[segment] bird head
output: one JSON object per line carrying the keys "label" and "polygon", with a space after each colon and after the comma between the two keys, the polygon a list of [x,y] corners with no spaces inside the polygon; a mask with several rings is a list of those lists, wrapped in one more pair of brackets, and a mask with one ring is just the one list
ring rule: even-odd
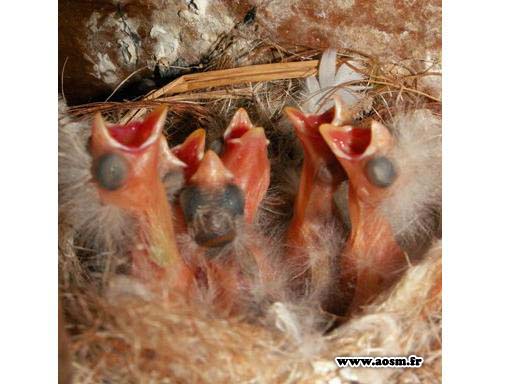
{"label": "bird head", "polygon": [[265,135],[263,128],[254,126],[245,110],[241,107],[235,114],[224,133],[223,137],[225,145],[221,158],[224,165],[232,174],[234,184],[238,186],[243,193],[245,202],[244,211],[245,219],[247,223],[251,223],[255,216],[258,208],[270,184],[270,162],[268,158],[267,147],[269,143]]}
{"label": "bird head", "polygon": [[179,258],[174,237],[171,208],[168,203],[165,188],[161,178],[170,172],[181,172],[184,165],[169,149],[162,133],[166,115],[166,107],[155,109],[142,121],[132,122],[125,125],[107,125],[100,114],[95,115],[91,133],[90,150],[92,158],[92,176],[102,204],[116,206],[129,212],[139,223],[138,235],[134,239],[134,253],[143,254],[159,266],[174,265]]}
{"label": "bird head", "polygon": [[197,244],[210,248],[220,247],[229,243],[235,239],[239,222],[244,213],[244,196],[242,191],[234,182],[234,176],[224,165],[216,153],[209,149],[204,156],[197,169],[180,193],[180,203],[189,231]]}
{"label": "bird head", "polygon": [[393,160],[389,155],[394,145],[394,140],[389,130],[379,122],[373,120],[367,125],[358,126],[350,124],[339,125],[333,124],[324,124],[320,126],[319,131],[326,143],[347,173],[351,187],[360,201],[375,205],[388,196],[398,177],[398,170]]}
{"label": "bird head", "polygon": [[104,203],[113,204],[128,210],[144,210],[151,199],[147,199],[148,194],[154,189],[155,185],[161,185],[160,175],[172,171],[180,172],[184,165],[176,156],[169,151],[165,138],[162,133],[166,115],[166,108],[158,108],[142,121],[132,122],[125,125],[108,125],[99,113],[95,116],[92,128],[90,151],[93,158],[92,172],[100,197]]}
{"label": "bird head", "polygon": [[319,129],[320,125],[332,123],[335,110],[332,108],[324,112],[317,114],[307,114],[300,110],[288,106],[284,111],[291,122],[296,134],[302,145],[306,156],[307,156],[315,163],[332,159],[334,158],[332,153],[320,134]]}

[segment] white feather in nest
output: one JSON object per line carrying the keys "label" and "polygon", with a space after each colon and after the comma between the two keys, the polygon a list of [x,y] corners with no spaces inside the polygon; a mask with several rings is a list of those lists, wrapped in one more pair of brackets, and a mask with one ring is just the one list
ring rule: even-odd
{"label": "white feather in nest", "polygon": [[365,76],[351,68],[347,63],[343,63],[338,69],[336,68],[337,56],[336,50],[332,49],[328,49],[323,54],[320,63],[318,73],[318,78],[314,76],[307,77],[305,81],[305,91],[301,108],[305,113],[316,114],[320,114],[333,107],[334,103],[332,99],[333,95],[338,95],[348,109],[357,104],[364,96],[363,92],[369,88],[367,85],[362,85],[348,84],[352,82],[364,82]]}

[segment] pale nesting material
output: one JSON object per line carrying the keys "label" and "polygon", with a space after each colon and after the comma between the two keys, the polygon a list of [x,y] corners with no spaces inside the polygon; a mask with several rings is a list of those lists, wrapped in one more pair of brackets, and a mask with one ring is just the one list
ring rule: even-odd
{"label": "pale nesting material", "polygon": [[322,333],[332,325],[321,318],[318,312],[309,307],[282,302],[274,302],[267,310],[266,319],[270,327],[277,329],[284,335],[289,349],[296,353],[298,358],[313,358],[322,352],[326,347],[322,340]]}
{"label": "pale nesting material", "polygon": [[131,296],[146,301],[156,300],[154,294],[149,290],[145,284],[131,277],[123,275],[116,275],[109,279],[105,292],[105,296],[108,302],[114,304],[119,301]]}
{"label": "pale nesting material", "polygon": [[[373,305],[367,307],[360,315],[326,335],[317,330],[314,313],[287,303],[276,303],[268,309],[265,327],[245,322],[235,318],[223,319],[213,316],[206,308],[185,303],[180,298],[156,297],[149,301],[137,299],[131,292],[110,305],[99,303],[102,299],[89,290],[77,293],[86,307],[80,306],[71,315],[83,330],[71,339],[71,349],[74,354],[74,382],[180,382],[257,382],[262,383],[285,382],[309,383],[316,382],[346,382],[351,379],[362,384],[408,382],[440,382],[441,280],[441,248],[438,242],[418,265],[410,268],[392,291],[384,293]],[[335,356],[408,356],[413,354],[426,360],[420,369],[391,369],[337,368],[334,364]],[[83,311],[95,313],[94,318],[83,317]]]}
{"label": "pale nesting material", "polygon": [[[343,380],[353,380],[363,383],[381,383],[400,382],[407,377],[408,382],[440,382],[441,346],[441,283],[442,275],[441,252],[441,242],[437,241],[432,246],[422,262],[410,268],[392,290],[381,295],[374,304],[368,306],[362,314],[344,325],[330,336],[329,351],[337,351],[338,356],[407,356],[414,355],[424,357],[424,363],[421,369],[344,368],[337,371]],[[329,359],[330,355],[326,353],[325,358]]]}
{"label": "pale nesting material", "polygon": [[397,113],[389,127],[397,141],[389,155],[400,175],[399,181],[401,185],[394,189],[395,193],[383,201],[381,208],[391,224],[395,235],[412,241],[418,236],[431,235],[435,225],[432,218],[439,214],[441,207],[442,178],[441,129],[441,118],[425,108],[412,111]]}
{"label": "pale nesting material", "polygon": [[339,262],[339,256],[344,246],[347,234],[337,218],[333,218],[331,222],[325,222],[315,228],[315,240],[307,245],[302,247],[302,251],[307,254],[307,264],[302,267],[306,269],[290,272],[293,274],[297,273],[304,274],[307,270],[311,270],[312,281],[306,284],[303,306],[304,305],[315,308],[322,303],[325,310],[330,310],[336,312],[340,298],[338,290]]}
{"label": "pale nesting material", "polygon": [[340,97],[346,107],[350,108],[356,104],[362,99],[362,94],[358,93],[365,90],[369,87],[362,85],[351,85],[342,86],[347,83],[364,81],[365,77],[361,73],[357,72],[345,63],[336,70],[336,50],[332,49],[328,49],[323,54],[319,64],[318,78],[311,76],[305,79],[306,92],[302,109],[305,113],[318,114],[323,113],[333,106],[332,96],[337,95]]}

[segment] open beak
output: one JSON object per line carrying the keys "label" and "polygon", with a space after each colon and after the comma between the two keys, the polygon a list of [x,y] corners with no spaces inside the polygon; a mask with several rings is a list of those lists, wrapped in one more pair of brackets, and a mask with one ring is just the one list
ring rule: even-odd
{"label": "open beak", "polygon": [[373,120],[370,127],[359,127],[350,125],[338,126],[330,124],[325,124],[320,127],[320,131],[325,141],[347,173],[351,185],[359,200],[375,205],[383,199],[393,190],[392,186],[396,180],[397,173],[392,160],[387,156],[394,144],[393,137],[386,127]]}
{"label": "open beak", "polygon": [[308,281],[307,285],[316,289],[325,279],[325,275],[330,269],[330,258],[319,256],[325,254],[321,249],[326,239],[321,237],[325,234],[325,224],[336,222],[337,214],[334,195],[339,185],[346,177],[343,169],[320,134],[319,129],[320,125],[337,121],[336,110],[332,108],[320,114],[306,114],[299,110],[292,108],[286,108],[285,111],[303,148],[304,158],[302,166],[298,193],[295,199],[293,216],[287,231],[287,244],[289,248],[287,255],[290,267],[294,270],[293,274],[297,276],[297,282],[300,286]]}
{"label": "open beak", "polygon": [[337,188],[346,177],[344,170],[339,165],[335,157],[319,132],[319,127],[323,124],[336,124],[342,121],[342,117],[336,108],[332,108],[321,114],[306,114],[299,110],[292,108],[286,108],[285,111],[294,128],[295,132],[301,143],[304,153],[304,159],[301,172],[299,190],[295,201],[293,218],[289,230],[290,240],[297,245],[301,244],[304,240],[294,241],[293,238],[309,237],[310,229],[318,223],[327,221],[335,215],[334,194]]}
{"label": "open beak", "polygon": [[200,128],[191,133],[182,144],[176,146],[171,149],[172,153],[186,165],[184,172],[185,180],[188,181],[192,175],[196,172],[199,165],[204,156],[206,133],[204,129]]}
{"label": "open beak", "polygon": [[262,127],[254,127],[245,110],[241,107],[235,114],[224,134],[225,148],[221,158],[226,168],[230,170],[234,177],[234,183],[240,188],[244,195],[245,200],[244,215],[247,223],[252,223],[254,219],[260,204],[270,184],[270,164],[267,151],[268,141]]}
{"label": "open beak", "polygon": [[308,115],[297,109],[290,107],[283,109],[291,122],[297,136],[301,142],[305,154],[313,163],[324,162],[332,158],[332,154],[328,147],[323,140],[318,130],[321,124],[332,123],[334,116],[334,109],[332,108],[322,114],[316,115]]}
{"label": "open beak", "polygon": [[294,128],[295,132],[301,143],[304,153],[304,158],[299,189],[294,208],[294,225],[302,228],[304,220],[315,220],[315,216],[324,217],[332,212],[332,194],[341,181],[345,178],[344,171],[339,166],[334,156],[320,134],[319,129],[320,125],[335,121],[334,107],[319,115],[306,115],[302,111],[288,107],[285,111]]}
{"label": "open beak", "polygon": [[349,181],[349,209],[352,228],[349,241],[342,253],[341,261],[342,275],[341,279],[345,295],[345,304],[352,310],[356,310],[368,302],[394,282],[407,265],[406,258],[396,241],[390,225],[380,208],[380,203],[400,186],[400,173],[393,160],[389,155],[394,143],[393,137],[386,127],[376,121],[372,121],[370,127],[346,125],[340,126],[325,124],[320,127],[321,135],[347,173]]}
{"label": "open beak", "polygon": [[124,125],[107,125],[99,113],[95,116],[92,128],[90,151],[93,158],[92,173],[100,199],[105,204],[111,204],[130,212],[138,222],[138,233],[133,240],[133,273],[143,277],[152,277],[155,271],[165,270],[182,263],[175,243],[171,209],[166,198],[166,192],[161,180],[161,175],[170,171],[180,171],[185,165],[170,152],[162,132],[167,111],[164,106],[150,113],[145,120]]}

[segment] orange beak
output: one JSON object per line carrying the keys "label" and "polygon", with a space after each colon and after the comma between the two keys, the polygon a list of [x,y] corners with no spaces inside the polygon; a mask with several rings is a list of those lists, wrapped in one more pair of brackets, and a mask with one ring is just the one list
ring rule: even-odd
{"label": "orange beak", "polygon": [[331,109],[320,115],[306,115],[302,112],[293,108],[286,108],[285,111],[292,124],[304,150],[304,160],[302,168],[299,190],[295,203],[293,225],[297,230],[308,225],[304,222],[332,215],[334,207],[332,200],[332,196],[336,188],[345,177],[344,171],[339,166],[334,156],[318,131],[321,124],[330,123],[334,120],[334,109]]}
{"label": "orange beak", "polygon": [[155,272],[160,272],[182,264],[175,242],[171,208],[168,203],[164,186],[161,180],[161,175],[170,172],[180,172],[185,165],[170,152],[162,132],[167,110],[166,108],[158,108],[143,121],[130,123],[126,125],[106,125],[100,114],[96,115],[93,123],[90,149],[93,160],[93,167],[92,171],[100,199],[105,204],[111,204],[130,212],[138,222],[139,233],[133,241],[133,273],[144,278],[151,278]]}
{"label": "orange beak", "polygon": [[321,135],[347,173],[349,180],[349,210],[352,227],[349,242],[343,251],[341,259],[342,277],[345,305],[352,310],[356,310],[368,302],[394,282],[407,265],[405,256],[397,244],[389,223],[379,208],[380,203],[399,188],[400,180],[399,170],[395,169],[393,161],[388,155],[394,144],[393,138],[387,128],[375,121],[371,121],[371,127],[337,126],[330,124],[325,124],[320,127]]}
{"label": "orange beak", "polygon": [[196,172],[199,165],[204,156],[206,133],[204,129],[200,128],[191,133],[182,144],[176,146],[171,149],[172,153],[186,165],[184,172],[185,180],[188,181],[192,175]]}
{"label": "orange beak", "polygon": [[[241,260],[237,256],[237,247],[223,248],[233,242],[244,226],[244,211],[247,207],[242,186],[247,186],[247,191],[254,191],[246,177],[255,177],[252,168],[245,168],[253,163],[241,160],[243,167],[234,167],[235,171],[248,170],[251,174],[243,173],[239,174],[238,184],[234,174],[213,151],[208,150],[200,162],[196,171],[190,178],[180,194],[180,211],[185,219],[189,233],[200,247],[190,259],[196,271],[196,279],[198,286],[206,286],[216,308],[223,313],[236,313],[245,295],[242,288],[253,281],[246,276],[247,271],[238,264]],[[251,127],[245,132],[238,130],[243,139],[233,143],[228,136],[227,149],[228,156],[238,153],[242,154],[239,147],[258,152],[263,148],[266,156],[266,139],[261,140],[260,129]],[[268,269],[265,257],[256,245],[244,238],[243,256],[253,255],[254,266],[263,276]],[[259,194],[249,194],[257,206]],[[223,252],[224,257],[217,259],[218,251]],[[240,127],[232,125],[236,130]]]}
{"label": "orange beak", "polygon": [[337,126],[329,124],[325,124],[320,127],[320,132],[325,141],[347,173],[350,184],[359,200],[369,205],[376,205],[394,190],[393,185],[397,177],[397,173],[391,160],[387,156],[394,144],[394,140],[387,128],[376,121],[372,121],[370,127],[355,127],[351,125]]}
{"label": "orange beak", "polygon": [[244,203],[243,193],[234,182],[234,176],[223,164],[215,153],[209,149],[206,153],[197,170],[190,179],[188,185],[180,192],[180,205],[190,233],[198,245],[206,247],[219,247],[231,242],[236,237],[239,225],[239,220],[243,217]]}
{"label": "orange beak", "polygon": [[337,217],[334,195],[339,185],[346,177],[343,169],[339,165],[336,158],[319,133],[319,128],[321,124],[337,121],[336,110],[332,108],[322,114],[308,115],[294,108],[286,108],[285,111],[294,128],[303,148],[304,158],[301,172],[299,190],[295,200],[293,217],[288,229],[287,240],[289,248],[288,257],[290,267],[298,278],[297,283],[302,286],[305,278],[310,280],[308,284],[316,290],[327,280],[325,277],[331,267],[328,255],[320,249],[324,242],[325,226],[336,221]]}
{"label": "orange beak", "polygon": [[225,148],[221,158],[226,168],[230,170],[234,177],[234,182],[243,192],[245,199],[244,215],[247,223],[252,223],[257,212],[259,206],[270,184],[270,163],[267,152],[268,141],[262,127],[254,127],[245,110],[241,107],[235,114],[224,134]]}

